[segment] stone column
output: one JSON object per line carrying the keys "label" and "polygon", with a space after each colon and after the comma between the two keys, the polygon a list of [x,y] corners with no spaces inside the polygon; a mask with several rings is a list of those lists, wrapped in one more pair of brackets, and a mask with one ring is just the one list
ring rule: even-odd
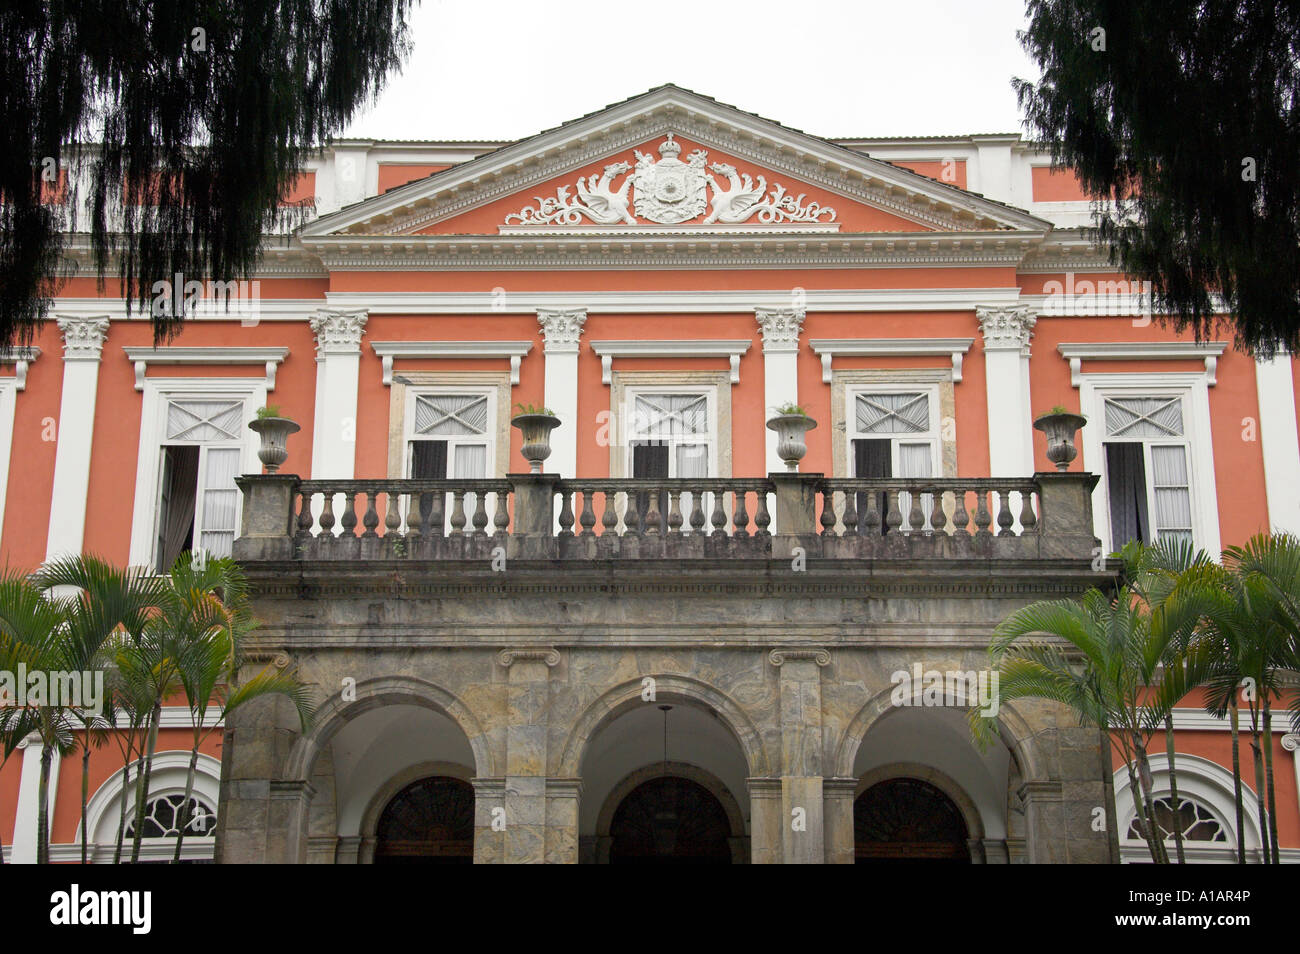
{"label": "stone column", "polygon": [[[800,308],[757,308],[755,314],[763,340],[764,391],[764,421],[777,407],[787,403],[798,403],[798,369],[799,339],[806,312]],[[777,453],[778,437],[776,432],[763,426],[767,473],[787,472],[785,465]],[[773,516],[771,533],[798,533],[787,527],[776,508],[774,495],[769,495],[768,510]]]}
{"label": "stone column", "polygon": [[1290,733],[1282,736],[1280,742],[1283,749],[1288,752],[1292,753],[1293,766],[1295,774],[1297,792],[1300,793],[1300,734],[1294,733]]}
{"label": "stone column", "polygon": [[499,864],[505,862],[505,778],[476,778],[471,781],[475,791],[474,864]]}
{"label": "stone column", "polygon": [[[15,818],[15,827],[11,848],[10,863],[37,863],[40,766],[42,747],[39,736],[32,734],[17,744],[23,755]],[[47,802],[47,824],[52,827],[61,760],[57,749],[52,749]]]}
{"label": "stone column", "polygon": [[64,359],[62,389],[57,431],[56,453],[46,551],[46,560],[82,553],[86,512],[89,498],[89,482],[98,375],[103,346],[109,327],[109,317],[103,316],[85,318],[56,315],[56,321],[64,337]]}
{"label": "stone column", "polygon": [[1270,360],[1257,360],[1255,367],[1259,408],[1259,437],[1264,468],[1269,525],[1273,529],[1300,534],[1300,497],[1296,491],[1300,484],[1300,442],[1297,437],[1297,419],[1294,388],[1292,355],[1282,352]]}
{"label": "stone column", "polygon": [[825,860],[824,801],[822,770],[822,712],[820,686],[820,669],[830,664],[830,654],[824,650],[792,650],[777,648],[769,654],[770,663],[779,668],[781,744],[782,862],[789,864],[822,864]]}
{"label": "stone column", "polygon": [[549,864],[577,864],[579,860],[578,816],[581,778],[547,778],[545,787],[546,811],[545,861]]}
{"label": "stone column", "polygon": [[290,750],[299,735],[297,717],[287,700],[275,697],[250,703],[233,712],[224,729],[221,789],[216,835],[216,861],[223,864],[300,863],[306,860],[308,808],[314,790],[306,780],[283,780],[282,775]]}
{"label": "stone column", "polygon": [[360,345],[368,315],[366,311],[321,310],[309,322],[317,340],[317,379],[312,471],[312,479],[353,479],[355,472],[355,458]]}
{"label": "stone column", "polygon": [[1023,477],[1034,473],[1028,369],[1030,350],[1029,344],[1036,318],[1027,306],[998,306],[994,307],[977,307],[976,312],[982,333],[985,363],[990,464],[990,477]]}
{"label": "stone column", "polygon": [[751,802],[751,864],[778,864],[782,862],[782,838],[784,821],[781,816],[782,806],[782,779],[758,777],[746,779]]}
{"label": "stone column", "polygon": [[850,778],[824,778],[823,783],[824,805],[825,859],[827,864],[854,864],[856,859],[855,849],[854,806],[858,779]]}
{"label": "stone column", "polygon": [[565,478],[574,478],[577,474],[578,394],[578,356],[582,329],[587,317],[586,309],[539,309],[536,316],[544,334],[545,373],[544,403],[562,423],[551,433],[551,455],[544,464],[546,470]]}
{"label": "stone column", "polygon": [[[509,670],[507,687],[506,772],[504,783],[505,832],[504,857],[506,863],[543,863],[546,859],[547,837],[547,782],[546,771],[550,670],[560,662],[558,651],[544,649],[504,650],[498,655],[498,662]],[[573,842],[573,856],[576,861],[577,815],[572,813],[572,829],[567,831]],[[559,851],[565,832],[561,831],[554,839]]]}

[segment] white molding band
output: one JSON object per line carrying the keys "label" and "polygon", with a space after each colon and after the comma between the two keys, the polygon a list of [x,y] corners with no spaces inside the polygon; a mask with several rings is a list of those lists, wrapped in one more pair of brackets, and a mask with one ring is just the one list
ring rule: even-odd
{"label": "white molding band", "polygon": [[465,341],[398,341],[371,342],[371,348],[382,360],[383,376],[382,381],[385,386],[391,386],[394,358],[428,359],[455,358],[509,359],[510,363],[510,380],[512,387],[519,384],[521,359],[531,351],[532,343],[527,341],[508,341],[469,340]]}
{"label": "white molding band", "polygon": [[696,358],[724,357],[729,359],[731,384],[739,383],[739,369],[740,357],[748,351],[752,343],[748,340],[685,340],[606,340],[589,342],[593,352],[601,357],[602,383],[609,386],[612,381],[612,360],[617,357],[663,358],[667,357]]}
{"label": "white molding band", "polygon": [[1256,360],[1255,369],[1259,414],[1259,440],[1264,472],[1270,529],[1300,534],[1300,496],[1296,493],[1300,485],[1300,438],[1298,440],[1292,356],[1284,352],[1269,360]]}
{"label": "white molding band", "polygon": [[289,353],[288,347],[219,347],[174,347],[154,348],[124,347],[127,359],[134,364],[135,378],[135,390],[144,391],[147,368],[149,364],[162,365],[229,365],[260,364],[264,366],[267,392],[274,391],[277,367]]}
{"label": "white molding band", "polygon": [[823,383],[830,384],[832,380],[832,361],[835,356],[915,356],[942,355],[950,357],[953,383],[961,382],[963,358],[974,342],[973,338],[953,339],[931,339],[910,338],[906,339],[810,339],[809,347],[821,358]]}
{"label": "white molding band", "polygon": [[1204,361],[1206,384],[1211,387],[1216,384],[1217,360],[1229,346],[1224,342],[1208,342],[1200,344],[1192,342],[1155,342],[1144,343],[1110,342],[1106,343],[1059,343],[1057,350],[1069,363],[1071,374],[1071,386],[1080,387],[1083,360],[1177,360],[1200,359]]}
{"label": "white molding band", "polygon": [[41,354],[41,349],[37,346],[26,346],[12,349],[0,351],[0,364],[15,364],[14,388],[18,391],[24,391],[26,386],[27,374],[29,367]]}

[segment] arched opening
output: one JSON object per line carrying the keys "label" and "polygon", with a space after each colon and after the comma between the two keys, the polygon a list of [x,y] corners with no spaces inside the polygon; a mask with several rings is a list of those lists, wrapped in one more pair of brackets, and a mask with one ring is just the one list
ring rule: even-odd
{"label": "arched opening", "polygon": [[469,864],[473,862],[474,794],[472,786],[464,780],[445,776],[435,776],[418,780],[406,786],[389,801],[378,821],[374,859],[375,864]]}
{"label": "arched opening", "polygon": [[679,775],[662,775],[639,784],[624,797],[615,811],[610,827],[609,863],[615,864],[732,864],[731,826],[727,813],[719,799],[702,784]]}
{"label": "arched opening", "polygon": [[969,863],[968,830],[961,812],[953,800],[937,787],[919,779],[900,777],[885,780],[870,787],[857,798],[854,805],[855,855],[857,864],[901,861],[936,863]]}

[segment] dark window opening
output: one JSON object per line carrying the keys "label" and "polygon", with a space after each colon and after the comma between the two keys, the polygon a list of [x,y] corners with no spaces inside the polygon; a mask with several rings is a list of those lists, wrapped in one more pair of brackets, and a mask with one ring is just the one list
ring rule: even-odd
{"label": "dark window opening", "polygon": [[1151,542],[1152,535],[1149,521],[1143,444],[1134,442],[1107,442],[1104,446],[1111,527],[1111,549],[1118,550],[1129,541]]}
{"label": "dark window opening", "polygon": [[155,570],[160,573],[167,573],[182,553],[193,548],[196,497],[200,448],[196,445],[163,446],[162,459],[162,474]]}
{"label": "dark window opening", "polygon": [[[853,443],[854,453],[854,477],[874,479],[892,477],[892,456],[891,439],[855,439]],[[888,507],[888,493],[881,492],[876,501],[876,510],[880,517],[880,532],[883,536],[887,531],[885,517]],[[860,493],[856,495],[855,505],[860,528],[865,528],[864,518],[869,508],[868,494]]]}

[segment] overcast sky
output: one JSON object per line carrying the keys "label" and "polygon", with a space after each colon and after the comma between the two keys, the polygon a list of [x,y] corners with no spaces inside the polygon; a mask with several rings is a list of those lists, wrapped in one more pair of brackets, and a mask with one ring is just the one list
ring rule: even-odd
{"label": "overcast sky", "polygon": [[561,0],[422,0],[410,20],[413,48],[401,74],[390,79],[378,103],[360,115],[344,135],[388,139],[520,139],[668,81],[825,138],[1023,131],[1010,78],[1036,78],[1037,70],[1017,44],[1015,34],[1024,24],[1025,0],[766,0],[705,4],[692,0],[622,3]]}

